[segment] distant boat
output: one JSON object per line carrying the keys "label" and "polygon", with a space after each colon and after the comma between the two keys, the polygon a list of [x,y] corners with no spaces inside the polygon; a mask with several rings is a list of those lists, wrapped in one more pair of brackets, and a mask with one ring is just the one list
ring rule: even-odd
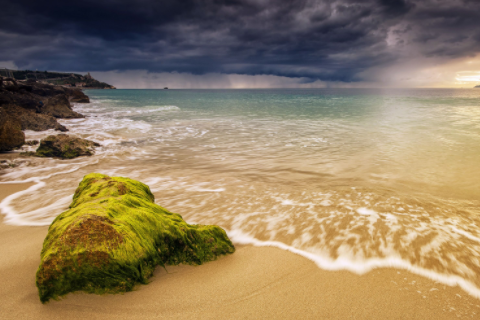
{"label": "distant boat", "polygon": [[168,87],[164,87],[165,90],[169,88]]}

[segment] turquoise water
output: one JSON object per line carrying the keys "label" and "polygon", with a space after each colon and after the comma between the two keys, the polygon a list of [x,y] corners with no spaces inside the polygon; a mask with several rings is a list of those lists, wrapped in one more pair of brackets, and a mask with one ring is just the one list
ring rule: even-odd
{"label": "turquoise water", "polygon": [[[387,91],[358,89],[288,90],[142,90],[88,91],[91,98],[114,102],[116,110],[145,110],[128,118],[156,126],[173,120],[207,122],[212,133],[188,142],[217,143],[222,150],[208,150],[214,153],[224,154],[223,148],[238,148],[233,157],[239,155],[248,156],[248,152],[260,152],[256,161],[261,161],[268,157],[268,165],[281,165],[283,169],[299,170],[304,169],[306,174],[321,174],[341,184],[344,178],[364,181],[389,179],[386,184],[422,190],[428,188],[434,193],[454,194],[465,199],[480,199],[480,193],[480,112],[480,90],[419,90],[393,90]],[[176,112],[146,112],[156,106],[175,106],[181,109]],[[216,134],[222,135],[222,141],[216,141]]]}
{"label": "turquoise water", "polygon": [[[72,134],[100,142],[102,146],[93,157],[69,160],[35,159],[27,166],[6,170],[0,181],[34,181],[35,186],[6,200],[0,206],[11,224],[46,225],[67,208],[77,184],[86,173],[94,172],[131,177],[147,183],[155,194],[157,203],[179,213],[189,222],[217,224],[225,228],[234,242],[276,246],[302,254],[326,269],[347,269],[361,274],[379,266],[408,269],[447,284],[457,284],[473,295],[480,296],[480,90],[413,89],[408,90],[324,89],[282,90],[88,90],[92,103],[75,105],[75,110],[86,115],[86,119],[62,120]],[[41,138],[50,133],[27,132],[27,139]]]}

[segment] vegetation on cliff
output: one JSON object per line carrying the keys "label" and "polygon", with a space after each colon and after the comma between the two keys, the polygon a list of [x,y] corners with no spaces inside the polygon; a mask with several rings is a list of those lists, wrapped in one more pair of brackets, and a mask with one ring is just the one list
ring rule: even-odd
{"label": "vegetation on cliff", "polygon": [[233,253],[235,249],[224,230],[217,226],[191,225],[186,223],[180,215],[171,212],[154,203],[154,198],[148,186],[140,182],[122,177],[111,177],[101,174],[93,173],[84,177],[75,193],[69,210],[62,213],[51,224],[41,252],[41,262],[37,272],[36,281],[41,302],[45,303],[51,298],[55,299],[70,292],[81,290],[91,293],[120,293],[129,291],[138,283],[145,284],[157,265],[161,266],[183,264],[197,265],[214,260],[220,255]]}
{"label": "vegetation on cliff", "polygon": [[93,78],[89,73],[85,75],[71,73],[67,73],[44,71],[20,70],[8,70],[9,74],[13,75],[16,80],[33,80],[48,83],[54,85],[68,86],[77,87],[87,88],[108,89],[116,89],[112,85],[99,81]]}

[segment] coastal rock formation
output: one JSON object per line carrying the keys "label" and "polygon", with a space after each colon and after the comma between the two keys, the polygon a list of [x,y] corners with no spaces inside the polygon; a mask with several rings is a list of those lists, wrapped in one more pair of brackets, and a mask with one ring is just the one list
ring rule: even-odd
{"label": "coastal rock formation", "polygon": [[66,127],[62,125],[57,122],[56,118],[49,115],[42,114],[14,105],[7,105],[3,107],[5,108],[11,117],[15,118],[19,122],[21,126],[21,130],[25,130],[42,131],[50,129],[53,129],[64,132],[69,131]]}
{"label": "coastal rock formation", "polygon": [[146,284],[156,266],[184,264],[197,265],[214,260],[221,255],[232,253],[236,250],[224,231],[219,226],[188,225],[180,215],[173,213],[155,204],[153,195],[148,186],[140,182],[126,178],[109,176],[93,173],[84,177],[76,191],[69,209],[58,216],[51,225],[43,246],[40,265],[36,275],[36,283],[42,303],[74,291],[81,290],[91,293],[119,293],[129,291],[138,283]]}
{"label": "coastal rock formation", "polygon": [[19,122],[15,119],[8,115],[4,109],[0,107],[0,151],[8,151],[12,150],[21,146],[25,143],[25,135],[21,130],[21,126]]}
{"label": "coastal rock formation", "polygon": [[69,100],[66,95],[56,95],[56,96],[49,98],[41,109],[41,113],[52,116],[56,118],[84,118],[84,116],[72,110]]}
{"label": "coastal rock formation", "polygon": [[89,73],[85,75],[70,73],[53,72],[45,71],[41,72],[29,70],[6,70],[18,80],[24,81],[29,80],[38,80],[50,84],[54,84],[58,86],[74,88],[103,89],[115,89],[115,87],[106,83],[97,80],[92,77]]}
{"label": "coastal rock formation", "polygon": [[[103,89],[115,89],[115,87],[106,83],[97,80],[92,77],[89,73],[85,75],[71,73],[53,72],[46,71],[20,70],[5,70],[9,74],[14,76],[18,80],[22,81],[33,80],[38,80],[48,84],[54,84],[58,86],[73,88]],[[81,102],[79,101],[71,101],[74,102]]]}
{"label": "coastal rock formation", "polygon": [[59,134],[57,135],[51,135],[41,141],[39,146],[36,151],[34,155],[40,157],[54,157],[64,159],[69,159],[81,156],[91,156],[94,152],[94,147],[101,146],[98,143],[85,139],[74,137],[64,134]]}
{"label": "coastal rock formation", "polygon": [[65,127],[61,125],[57,122],[56,118],[83,118],[83,115],[73,111],[69,101],[83,99],[84,94],[76,92],[80,90],[64,88],[60,86],[54,86],[47,84],[39,83],[33,80],[23,81],[16,81],[13,79],[0,77],[0,105],[5,111],[9,115],[21,124],[22,130],[28,130],[41,131],[51,129],[63,131],[68,131]]}
{"label": "coastal rock formation", "polygon": [[65,94],[65,90],[62,86],[57,86],[41,83],[34,80],[29,80],[25,83],[32,87],[32,89],[30,92],[40,97],[50,97],[58,95]]}
{"label": "coastal rock formation", "polygon": [[83,93],[84,92],[79,89],[66,89],[70,102],[77,103],[90,103],[89,97]]}

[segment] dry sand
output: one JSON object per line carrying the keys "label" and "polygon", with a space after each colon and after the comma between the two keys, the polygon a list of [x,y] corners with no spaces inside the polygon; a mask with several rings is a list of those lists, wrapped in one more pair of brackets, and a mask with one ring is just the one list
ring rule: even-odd
{"label": "dry sand", "polygon": [[[102,296],[80,293],[68,294],[62,301],[53,301],[43,306],[39,301],[35,284],[35,273],[39,264],[39,257],[43,240],[47,232],[47,227],[23,227],[6,225],[0,221],[0,319],[7,319],[98,319],[133,319],[169,318],[190,319],[194,318],[209,319],[452,319],[457,318],[480,319],[480,300],[473,298],[460,289],[446,286],[402,270],[388,269],[379,269],[361,276],[345,271],[334,272],[321,270],[312,262],[300,256],[274,248],[246,246],[238,246],[234,254],[198,267],[185,266],[167,267],[168,273],[159,267],[148,285],[138,286],[135,291],[120,295],[108,295]],[[0,201],[11,193],[24,189],[30,185],[0,184]]]}

